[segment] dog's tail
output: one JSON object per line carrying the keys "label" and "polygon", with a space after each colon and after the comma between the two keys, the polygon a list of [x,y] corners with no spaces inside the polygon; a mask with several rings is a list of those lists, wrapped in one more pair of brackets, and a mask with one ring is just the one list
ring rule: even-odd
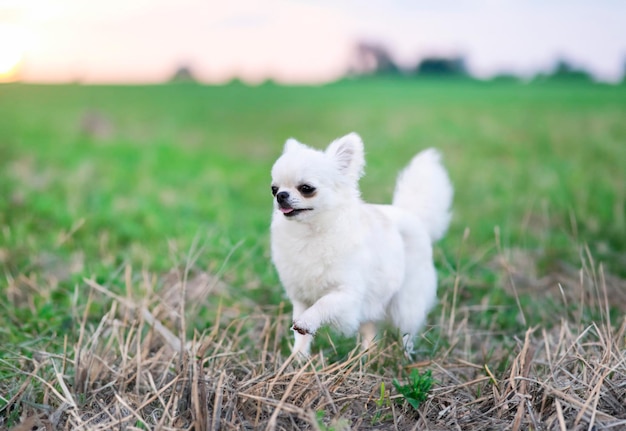
{"label": "dog's tail", "polygon": [[405,169],[399,174],[393,198],[393,205],[405,209],[418,216],[424,224],[433,242],[439,240],[447,231],[451,217],[451,208],[453,193],[453,187],[446,171],[441,162],[440,152],[431,148],[423,151],[416,155]]}

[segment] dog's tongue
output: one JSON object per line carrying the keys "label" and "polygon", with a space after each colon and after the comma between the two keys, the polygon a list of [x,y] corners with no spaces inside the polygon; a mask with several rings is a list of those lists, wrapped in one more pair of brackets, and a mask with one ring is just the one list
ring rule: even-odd
{"label": "dog's tongue", "polygon": [[279,208],[282,213],[287,214],[292,212],[293,210],[293,208],[285,208],[281,207]]}

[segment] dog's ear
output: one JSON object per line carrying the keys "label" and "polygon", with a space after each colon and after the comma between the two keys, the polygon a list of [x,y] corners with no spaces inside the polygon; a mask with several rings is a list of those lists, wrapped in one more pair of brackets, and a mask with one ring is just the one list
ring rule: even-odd
{"label": "dog's ear", "polygon": [[283,152],[284,153],[298,149],[303,149],[308,148],[307,146],[299,142],[295,139],[294,138],[290,138],[286,141]]}
{"label": "dog's ear", "polygon": [[340,172],[349,176],[356,181],[363,175],[363,169],[365,164],[363,143],[359,135],[354,132],[337,139],[330,144],[326,150],[326,154],[333,158]]}

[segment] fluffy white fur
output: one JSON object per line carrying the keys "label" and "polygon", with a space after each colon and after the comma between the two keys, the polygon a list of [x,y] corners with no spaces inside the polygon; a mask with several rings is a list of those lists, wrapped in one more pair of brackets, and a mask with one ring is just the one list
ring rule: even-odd
{"label": "fluffy white fur", "polygon": [[406,351],[412,352],[414,338],[436,301],[437,277],[432,257],[432,243],[443,236],[449,225],[453,189],[437,150],[429,149],[416,155],[398,178],[392,205],[374,205],[361,201],[358,185],[365,164],[363,144],[359,136],[353,133],[333,141],[325,151],[316,150],[291,139],[286,142],[283,154],[272,167],[272,190],[275,197],[271,231],[272,258],[293,308],[294,351],[308,355],[313,336],[322,325],[329,324],[349,335],[362,331],[363,347],[367,348],[375,336],[376,323],[387,320],[403,333]]}

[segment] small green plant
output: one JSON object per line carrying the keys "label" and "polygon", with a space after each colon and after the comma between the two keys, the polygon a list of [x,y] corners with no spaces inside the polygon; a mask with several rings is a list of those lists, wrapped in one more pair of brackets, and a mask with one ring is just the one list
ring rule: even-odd
{"label": "small green plant", "polygon": [[326,412],[323,410],[318,410],[315,414],[315,420],[317,427],[316,427],[318,431],[345,431],[350,429],[350,422],[344,418],[340,418],[332,420],[329,425],[325,425],[325,418]]}
{"label": "small green plant", "polygon": [[393,384],[396,389],[413,408],[417,410],[422,402],[426,400],[432,386],[433,382],[432,374],[430,370],[425,371],[424,373],[420,373],[418,369],[413,369],[408,379],[408,383],[404,385],[400,384],[397,379],[393,379]]}
{"label": "small green plant", "polygon": [[375,425],[385,421],[391,418],[391,414],[387,412],[386,414],[384,410],[388,410],[391,406],[390,399],[386,393],[385,386],[384,382],[381,382],[380,391],[380,396],[375,402],[377,408],[372,418],[371,423],[373,425]]}
{"label": "small green plant", "polygon": [[315,412],[315,419],[317,426],[318,430],[326,430],[327,428],[324,422],[324,420],[326,413],[324,410],[319,410]]}

